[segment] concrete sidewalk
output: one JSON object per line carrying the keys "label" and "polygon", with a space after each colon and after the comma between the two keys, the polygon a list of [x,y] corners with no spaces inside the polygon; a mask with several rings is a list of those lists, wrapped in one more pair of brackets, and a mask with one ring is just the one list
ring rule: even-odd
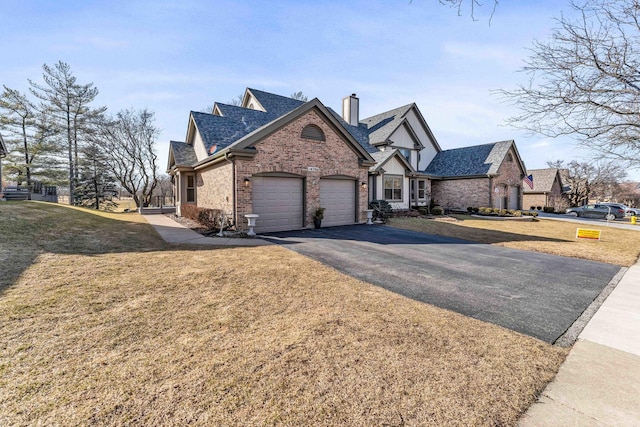
{"label": "concrete sidewalk", "polygon": [[183,244],[191,244],[221,246],[243,246],[248,247],[270,245],[273,243],[257,238],[250,238],[212,237],[204,236],[184,226],[165,215],[159,214],[153,214],[151,215],[143,215],[146,221],[154,227],[154,228],[164,240],[170,243]]}
{"label": "concrete sidewalk", "polygon": [[640,261],[628,270],[615,288],[585,327],[553,381],[545,389],[536,403],[532,405],[519,421],[519,427],[542,426],[640,426]]}

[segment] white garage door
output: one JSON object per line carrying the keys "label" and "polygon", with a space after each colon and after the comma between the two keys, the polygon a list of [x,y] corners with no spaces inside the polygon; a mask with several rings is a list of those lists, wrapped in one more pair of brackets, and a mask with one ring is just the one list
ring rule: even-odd
{"label": "white garage door", "polygon": [[356,199],[355,181],[351,180],[331,179],[320,179],[320,206],[325,207],[324,218],[322,221],[322,226],[330,226],[352,224],[355,222]]}
{"label": "white garage door", "polygon": [[252,177],[253,203],[253,213],[260,215],[256,222],[255,231],[259,233],[297,229],[303,227],[303,202],[302,179],[298,178],[266,177]]}

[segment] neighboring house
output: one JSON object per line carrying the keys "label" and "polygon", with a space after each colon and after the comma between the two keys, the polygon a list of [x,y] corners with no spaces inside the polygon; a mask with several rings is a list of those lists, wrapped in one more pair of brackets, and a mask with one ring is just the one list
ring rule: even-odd
{"label": "neighboring house", "polygon": [[532,177],[533,188],[526,184],[523,186],[524,190],[523,199],[523,207],[527,209],[535,207],[553,207],[559,209],[563,209],[568,207],[568,199],[564,194],[564,187],[560,169],[554,168],[528,170],[526,173]]}
{"label": "neighboring house", "polygon": [[[435,187],[451,180],[477,185],[466,176],[433,174],[429,167],[443,152],[416,105],[410,104],[364,119],[359,119],[359,99],[354,94],[343,99],[342,115],[323,105],[317,98],[306,102],[253,89],[247,89],[240,106],[215,103],[212,114],[190,112],[185,142],[171,141],[168,168],[176,188],[177,212],[180,216],[184,205],[223,210],[241,229],[247,225],[245,214],[254,213],[259,215],[256,225],[257,233],[310,227],[313,213],[319,207],[325,207],[323,226],[341,225],[365,222],[368,201],[384,198],[396,210],[406,210],[414,206],[427,205],[432,197],[432,182]],[[497,147],[495,151],[489,150],[491,165],[481,172],[483,185],[510,188],[520,183],[524,169],[513,141],[491,144]],[[478,206],[490,204],[495,196],[487,189],[484,198],[476,198]],[[449,205],[441,202],[444,206],[462,206],[454,196]],[[519,190],[513,193],[514,200],[520,196]],[[474,187],[466,190],[478,193]],[[464,155],[457,159],[464,163]]]}
{"label": "neighboring house", "polygon": [[2,158],[6,157],[7,153],[7,149],[3,139],[1,135],[0,136],[0,194],[2,191],[3,186],[2,183]]}
{"label": "neighboring house", "polygon": [[492,207],[504,209],[522,209],[522,180],[526,169],[520,157],[514,141],[510,140],[493,143],[447,150],[439,152],[424,171],[432,177],[432,198],[439,204],[446,207],[464,209],[468,207]]}

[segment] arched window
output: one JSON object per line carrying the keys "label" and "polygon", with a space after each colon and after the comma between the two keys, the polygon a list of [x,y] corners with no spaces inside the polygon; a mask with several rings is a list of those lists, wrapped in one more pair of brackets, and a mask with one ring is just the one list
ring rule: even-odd
{"label": "arched window", "polygon": [[319,141],[325,141],[325,136],[322,130],[318,126],[310,124],[304,127],[301,133],[302,138],[314,140]]}
{"label": "arched window", "polygon": [[507,153],[506,160],[508,162],[513,162],[513,157],[511,153]]}

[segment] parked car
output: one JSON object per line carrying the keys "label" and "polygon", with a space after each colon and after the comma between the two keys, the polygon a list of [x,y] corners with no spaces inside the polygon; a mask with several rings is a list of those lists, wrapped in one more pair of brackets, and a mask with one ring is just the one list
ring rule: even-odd
{"label": "parked car", "polygon": [[617,208],[624,209],[626,217],[627,216],[631,216],[636,215],[635,209],[630,208],[627,206],[623,204],[619,203],[601,202],[600,205],[615,207]]}
{"label": "parked car", "polygon": [[636,208],[628,208],[627,213],[630,216],[636,216],[640,215],[640,209]]}
{"label": "parked car", "polygon": [[609,220],[613,220],[617,218],[623,218],[625,215],[625,209],[618,207],[601,204],[591,204],[581,207],[575,207],[567,209],[566,213],[570,215],[575,215],[579,217],[602,218]]}

